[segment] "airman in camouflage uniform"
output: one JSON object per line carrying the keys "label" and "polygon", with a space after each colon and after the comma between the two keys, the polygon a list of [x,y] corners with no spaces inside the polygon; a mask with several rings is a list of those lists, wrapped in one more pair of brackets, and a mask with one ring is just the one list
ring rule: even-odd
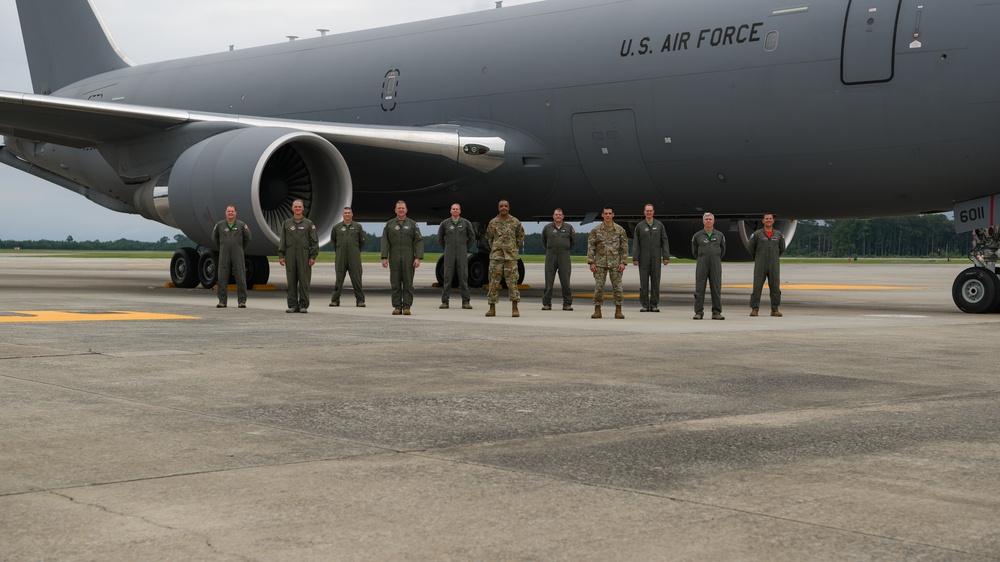
{"label": "airman in camouflage uniform", "polygon": [[461,206],[455,202],[450,209],[451,217],[443,221],[439,228],[437,239],[444,252],[443,258],[442,303],[439,308],[445,309],[449,308],[450,293],[454,277],[457,275],[462,299],[462,309],[472,309],[468,275],[468,253],[476,243],[476,232],[471,222],[461,217]]}
{"label": "airman in camouflage uniform", "polygon": [[219,258],[217,264],[217,284],[218,308],[225,308],[227,304],[227,293],[230,271],[235,278],[237,287],[238,307],[246,308],[247,288],[244,250],[251,240],[250,228],[242,221],[236,220],[237,212],[233,205],[229,205],[226,209],[226,219],[218,221],[211,234],[213,242],[219,247]]}
{"label": "airman in camouflage uniform", "polygon": [[413,280],[415,272],[423,258],[423,241],[417,223],[407,217],[407,204],[403,201],[398,201],[395,208],[396,217],[386,223],[381,241],[381,255],[383,267],[390,270],[391,297],[393,308],[392,315],[411,315],[410,308],[413,302]]}
{"label": "airman in camouflage uniform", "polygon": [[510,204],[505,200],[501,200],[498,205],[499,215],[491,220],[487,228],[486,235],[490,250],[489,287],[488,297],[489,311],[485,314],[488,318],[496,315],[495,306],[499,299],[499,291],[501,284],[501,277],[506,280],[512,305],[512,317],[519,317],[518,303],[520,299],[518,287],[518,257],[519,249],[524,240],[525,233],[520,221],[509,214]]}
{"label": "airman in camouflage uniform", "polygon": [[771,316],[779,317],[783,315],[779,310],[781,297],[780,284],[780,257],[786,249],[786,243],[782,233],[773,229],[774,221],[774,215],[769,213],[763,215],[764,228],[755,231],[750,237],[748,250],[755,260],[753,290],[750,300],[751,316],[758,316],[758,310],[764,281],[767,280],[769,287]]}
{"label": "airman in camouflage uniform", "polygon": [[622,277],[628,262],[628,237],[624,228],[613,222],[614,214],[612,207],[605,207],[602,213],[603,223],[592,230],[588,238],[588,262],[590,269],[594,274],[596,285],[594,296],[595,311],[591,318],[602,318],[601,308],[603,303],[606,277],[610,276],[613,288],[616,308],[615,318],[624,319],[625,317],[622,311],[623,298]]}
{"label": "airman in camouflage uniform", "polygon": [[726,243],[724,235],[714,228],[715,219],[713,214],[706,212],[703,216],[704,229],[695,234],[692,238],[692,254],[696,261],[696,274],[695,311],[694,320],[701,320],[704,316],[704,305],[706,282],[710,284],[712,305],[712,320],[724,320],[721,311],[721,277],[722,273],[721,260],[726,251]]}
{"label": "airman in camouflage uniform", "polygon": [[342,213],[343,221],[335,225],[331,232],[331,242],[335,252],[336,281],[330,304],[331,307],[339,306],[344,282],[349,273],[357,307],[365,307],[365,299],[362,283],[363,267],[361,257],[361,253],[366,242],[366,234],[361,224],[353,222],[353,211],[351,207],[345,207]]}
{"label": "airman in camouflage uniform", "polygon": [[279,263],[286,268],[288,313],[298,312],[305,313],[310,305],[309,292],[311,281],[311,268],[314,264],[319,252],[318,235],[314,223],[303,215],[304,207],[302,200],[295,200],[292,205],[293,217],[285,220],[282,225],[278,251]]}

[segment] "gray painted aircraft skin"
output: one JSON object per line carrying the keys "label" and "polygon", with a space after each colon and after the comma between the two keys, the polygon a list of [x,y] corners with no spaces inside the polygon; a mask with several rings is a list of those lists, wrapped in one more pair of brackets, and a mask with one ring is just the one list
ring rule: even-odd
{"label": "gray painted aircraft skin", "polygon": [[745,238],[746,220],[771,211],[786,219],[868,217],[943,211],[995,193],[1000,139],[994,131],[1000,117],[1000,51],[994,43],[1000,5],[982,0],[831,0],[797,4],[760,0],[553,0],[414,23],[137,66],[120,53],[87,0],[17,0],[35,94],[0,92],[0,132],[6,137],[0,160],[74,190],[101,205],[175,226],[198,243],[210,248],[209,232],[226,205],[234,202],[257,233],[251,254],[274,254],[279,222],[290,215],[290,200],[301,196],[326,241],[343,205],[353,205],[356,220],[386,220],[398,199],[407,200],[411,218],[435,222],[447,216],[450,203],[461,202],[465,216],[481,220],[494,216],[498,199],[509,199],[516,217],[544,220],[559,206],[571,220],[594,217],[609,203],[621,218],[637,220],[648,201],[671,226],[672,248],[682,253],[705,210],[738,224]]}

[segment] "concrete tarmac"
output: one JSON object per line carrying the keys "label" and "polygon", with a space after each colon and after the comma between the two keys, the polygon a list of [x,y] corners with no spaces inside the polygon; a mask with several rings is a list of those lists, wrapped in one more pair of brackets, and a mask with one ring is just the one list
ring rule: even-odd
{"label": "concrete tarmac", "polygon": [[[626,269],[626,320],[616,320],[609,300],[602,320],[591,320],[593,277],[582,265],[574,267],[574,312],[554,311],[541,312],[542,266],[529,264],[519,319],[502,299],[496,318],[485,318],[485,291],[473,290],[473,310],[462,310],[456,289],[450,310],[439,310],[440,289],[431,288],[433,263],[418,269],[413,316],[391,316],[387,273],[378,263],[365,266],[367,308],[355,308],[349,287],[339,308],[327,307],[335,272],[331,263],[316,266],[309,314],[285,314],[284,271],[272,263],[272,281],[279,291],[251,291],[247,309],[217,309],[213,291],[166,289],[166,260],[45,258],[2,255],[0,270],[0,560],[744,560],[757,561],[862,560],[1000,561],[1000,380],[991,359],[1000,315],[963,315],[951,302],[951,283],[966,265],[784,264],[783,318],[769,318],[766,289],[760,318],[747,316],[752,264],[724,264],[723,321],[692,321],[693,265],[670,265],[664,270],[659,314],[638,312],[636,267]],[[39,321],[46,314],[62,314],[62,321]]]}

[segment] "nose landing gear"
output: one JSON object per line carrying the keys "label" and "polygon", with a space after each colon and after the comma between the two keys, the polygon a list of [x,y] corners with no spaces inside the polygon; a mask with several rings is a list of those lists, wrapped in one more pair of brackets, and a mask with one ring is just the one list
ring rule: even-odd
{"label": "nose landing gear", "polygon": [[996,264],[1000,250],[1000,228],[992,227],[973,230],[974,245],[969,257],[975,265],[962,271],[955,279],[952,289],[953,300],[959,309],[968,313],[982,313],[997,312],[1000,307],[1000,280],[995,271]]}

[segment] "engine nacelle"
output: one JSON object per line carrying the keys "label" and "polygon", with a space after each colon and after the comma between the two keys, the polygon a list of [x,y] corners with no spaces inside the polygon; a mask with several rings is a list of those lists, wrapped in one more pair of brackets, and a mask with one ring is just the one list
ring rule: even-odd
{"label": "engine nacelle", "polygon": [[[758,220],[739,220],[717,219],[714,227],[726,236],[727,246],[727,251],[723,261],[732,262],[754,261],[749,252],[749,237],[758,229],[763,227],[763,223]],[[672,256],[689,259],[693,258],[691,251],[691,238],[704,227],[700,218],[698,219],[665,221],[664,225],[667,232]],[[782,232],[785,238],[786,246],[790,244],[797,226],[797,222],[793,220],[776,220],[774,228]]]}
{"label": "engine nacelle", "polygon": [[[747,261],[753,261],[754,257],[749,253],[749,238],[755,231],[764,227],[763,221],[756,219],[752,220],[741,220],[737,221],[736,228],[743,251],[747,257]],[[790,245],[797,228],[797,221],[793,220],[775,220],[774,228],[782,233],[785,239],[786,248]]]}
{"label": "engine nacelle", "polygon": [[276,254],[282,221],[292,216],[291,205],[295,199],[303,200],[306,215],[317,227],[321,245],[329,242],[332,226],[339,221],[343,207],[351,205],[353,188],[348,167],[340,152],[328,141],[312,133],[282,128],[260,127],[237,129],[213,136],[192,146],[182,153],[170,170],[144,185],[135,194],[135,204],[143,217],[176,227],[199,245],[214,248],[211,233],[215,223],[223,218],[226,206],[235,204],[239,218],[250,226],[253,238],[246,252],[250,255],[271,255]]}

